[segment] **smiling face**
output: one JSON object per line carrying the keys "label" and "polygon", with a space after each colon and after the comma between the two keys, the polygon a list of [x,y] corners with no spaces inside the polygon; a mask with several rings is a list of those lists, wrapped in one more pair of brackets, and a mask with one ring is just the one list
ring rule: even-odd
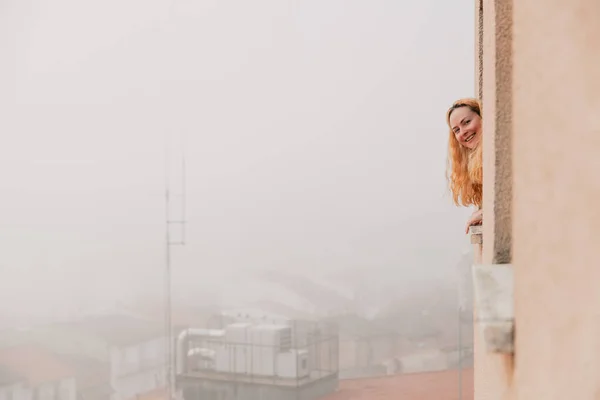
{"label": "smiling face", "polygon": [[449,119],[449,124],[451,129],[454,134],[456,139],[460,145],[469,149],[475,149],[481,140],[482,128],[482,122],[481,117],[468,106],[463,106],[455,109],[452,112]]}

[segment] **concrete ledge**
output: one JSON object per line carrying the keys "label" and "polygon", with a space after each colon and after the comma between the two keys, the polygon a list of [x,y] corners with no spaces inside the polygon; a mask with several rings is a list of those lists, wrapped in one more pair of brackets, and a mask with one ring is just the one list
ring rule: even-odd
{"label": "concrete ledge", "polygon": [[471,239],[471,244],[482,244],[483,240],[482,238],[483,232],[483,226],[479,225],[477,226],[472,226],[469,228],[469,232]]}
{"label": "concrete ledge", "polygon": [[502,353],[514,353],[514,281],[512,264],[499,264],[497,265],[473,265],[474,297],[476,314],[475,321],[477,328],[481,330],[487,350],[491,352]]}

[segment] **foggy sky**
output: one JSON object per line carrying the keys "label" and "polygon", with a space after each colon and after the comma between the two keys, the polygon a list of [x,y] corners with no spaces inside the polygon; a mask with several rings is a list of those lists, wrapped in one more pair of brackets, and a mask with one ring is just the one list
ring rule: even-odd
{"label": "foggy sky", "polygon": [[[270,267],[339,280],[346,274],[366,274],[365,282],[378,280],[399,291],[432,281],[435,274],[449,275],[464,246],[463,225],[467,211],[451,206],[444,177],[447,137],[443,112],[454,99],[473,94],[473,11],[470,1],[317,0],[105,0],[97,3],[74,0],[3,0],[0,4],[0,98],[1,112],[0,180],[1,184],[0,257],[4,303],[10,307],[57,309],[75,303],[82,306],[129,298],[140,293],[161,294],[164,260],[164,223],[165,147],[170,159],[171,190],[180,191],[181,171],[176,167],[183,146],[187,162],[187,247],[173,249],[174,286],[180,295],[221,291],[221,299],[238,294],[254,273]],[[177,216],[176,199],[171,212]]]}

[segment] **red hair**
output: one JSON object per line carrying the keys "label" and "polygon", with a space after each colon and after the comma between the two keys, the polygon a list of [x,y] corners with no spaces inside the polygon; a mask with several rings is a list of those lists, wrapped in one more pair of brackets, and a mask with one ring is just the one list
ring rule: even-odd
{"label": "red hair", "polygon": [[446,119],[449,129],[448,156],[447,176],[449,187],[453,197],[453,202],[457,205],[467,206],[474,205],[481,208],[483,194],[482,185],[483,181],[482,154],[482,140],[475,149],[470,149],[463,146],[457,140],[450,123],[450,118],[454,110],[463,107],[467,107],[482,118],[481,105],[477,99],[471,98],[456,100],[446,113]]}

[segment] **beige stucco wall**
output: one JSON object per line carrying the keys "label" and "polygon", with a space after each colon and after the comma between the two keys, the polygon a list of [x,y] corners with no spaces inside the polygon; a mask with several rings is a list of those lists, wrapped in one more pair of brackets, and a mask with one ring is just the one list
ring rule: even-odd
{"label": "beige stucco wall", "polygon": [[512,23],[513,13],[512,0],[483,0],[484,19],[484,33],[483,42],[484,48],[483,71],[483,130],[485,134],[484,145],[484,172],[485,176],[484,195],[485,222],[484,228],[485,244],[483,251],[483,262],[488,264],[511,263],[511,247],[512,161],[511,153],[513,131],[512,108],[513,93],[512,88],[513,63],[512,46]]}
{"label": "beige stucco wall", "polygon": [[600,263],[598,257],[600,246],[600,0],[546,0],[542,3],[522,1],[514,3],[513,66],[513,114],[514,126],[513,149],[514,194],[513,215],[513,262],[515,270],[516,352],[515,359],[514,393],[518,399],[570,399],[585,400],[600,399]]}
{"label": "beige stucco wall", "polygon": [[[475,400],[489,400],[504,399],[508,396],[511,386],[513,371],[513,356],[507,355],[490,353],[486,351],[481,327],[481,323],[477,321],[477,310],[475,307],[474,334],[474,396]],[[481,245],[475,245],[476,254],[475,261],[476,265],[481,262]]]}
{"label": "beige stucco wall", "polygon": [[[511,0],[483,0],[483,77],[482,81],[483,129],[485,136],[483,144],[484,168],[484,223],[483,230],[484,238],[483,249],[479,248],[479,258],[474,262],[488,264],[507,263],[511,262],[512,214],[512,160],[511,156],[513,131],[512,108],[512,24],[513,12]],[[480,324],[475,310],[474,334],[475,392],[475,400],[491,400],[504,399],[508,395],[513,375],[513,357],[508,355],[488,353],[485,348]]]}
{"label": "beige stucco wall", "polygon": [[513,262],[515,274],[515,307],[516,337],[514,357],[490,354],[482,347],[480,333],[476,331],[475,399],[479,400],[500,399],[600,399],[600,264],[596,256],[600,243],[600,2],[596,0],[517,2],[506,0],[484,0],[484,65],[483,88],[484,122],[484,213],[485,217],[482,262],[487,263]]}

